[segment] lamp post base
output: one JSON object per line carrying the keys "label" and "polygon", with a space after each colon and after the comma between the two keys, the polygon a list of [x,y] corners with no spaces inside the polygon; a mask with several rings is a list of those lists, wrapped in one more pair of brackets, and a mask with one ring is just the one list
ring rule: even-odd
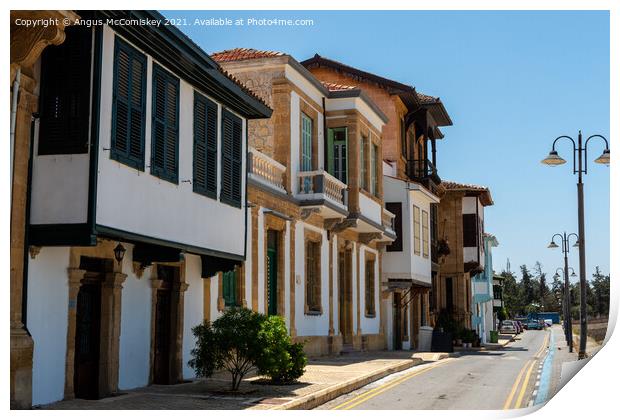
{"label": "lamp post base", "polygon": [[588,357],[587,353],[583,352],[580,351],[578,355],[578,358],[579,360],[584,359]]}

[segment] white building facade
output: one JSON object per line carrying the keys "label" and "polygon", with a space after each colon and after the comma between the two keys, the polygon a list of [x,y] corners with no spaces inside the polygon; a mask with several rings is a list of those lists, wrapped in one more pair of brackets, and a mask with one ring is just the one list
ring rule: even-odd
{"label": "white building facade", "polygon": [[[248,119],[270,117],[271,111],[265,103],[220,71],[216,63],[174,27],[115,27],[104,25],[91,28],[81,27],[69,28],[64,45],[47,48],[36,68],[41,75],[41,116],[33,125],[33,155],[28,225],[27,326],[35,343],[33,369],[33,406],[70,398],[101,398],[119,391],[155,383],[172,384],[195,376],[187,364],[195,342],[190,329],[203,321],[205,286],[216,272],[242,264],[245,258],[247,221],[245,181]],[[79,13],[84,18],[127,17],[125,11]],[[155,12],[131,12],[143,18],[162,18]]]}

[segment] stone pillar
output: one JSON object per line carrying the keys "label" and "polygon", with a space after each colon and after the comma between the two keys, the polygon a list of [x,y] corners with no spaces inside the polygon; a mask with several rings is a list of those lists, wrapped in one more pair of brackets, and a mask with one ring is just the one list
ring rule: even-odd
{"label": "stone pillar", "polygon": [[75,347],[76,325],[77,298],[82,280],[86,271],[78,268],[70,268],[68,270],[68,312],[67,335],[66,339],[67,343],[66,353],[65,380],[64,399],[70,399],[74,398],[74,367]]}
{"label": "stone pillar", "polygon": [[172,354],[171,373],[170,377],[173,383],[181,383],[183,380],[183,343],[184,321],[184,294],[188,287],[188,284],[183,281],[178,282],[174,282],[172,286],[171,307],[174,318],[173,321],[173,335],[174,345],[171,352]]}
{"label": "stone pillar", "polygon": [[[64,17],[73,20],[79,16],[69,11],[11,11],[10,28],[10,88],[11,93],[17,70],[21,70],[21,78],[16,116],[15,135],[13,141],[13,163],[11,177],[10,244],[10,408],[15,409],[29,408],[32,403],[32,363],[34,343],[22,320],[22,296],[23,292],[26,213],[26,202],[28,191],[28,163],[30,156],[30,130],[32,119],[32,113],[37,111],[38,98],[34,93],[38,82],[33,77],[33,67],[44,49],[49,45],[59,45],[65,40]],[[15,20],[24,19],[36,19],[57,18],[58,24],[35,28],[15,25]]]}
{"label": "stone pillar", "polygon": [[361,343],[362,328],[361,327],[361,312],[362,310],[360,306],[361,299],[360,295],[361,293],[361,287],[362,281],[360,278],[360,263],[361,265],[360,256],[360,244],[356,242],[355,244],[356,266],[356,291],[357,321],[357,331],[356,333]]}
{"label": "stone pillar", "polygon": [[296,315],[296,281],[295,258],[296,249],[295,248],[296,242],[295,237],[296,225],[294,220],[289,223],[290,257],[289,261],[290,271],[289,279],[290,289],[289,293],[290,295],[290,334],[293,338],[297,335],[296,330],[296,323],[295,319]]}
{"label": "stone pillar", "polygon": [[119,357],[120,332],[121,328],[121,311],[122,285],[128,275],[121,272],[107,272],[102,284],[101,299],[101,331],[100,354],[99,387],[99,394],[101,397],[115,393],[118,389]]}
{"label": "stone pillar", "polygon": [[329,326],[328,335],[333,338],[334,334],[334,305],[333,301],[334,293],[334,287],[333,280],[334,282],[333,269],[334,263],[333,259],[334,241],[333,235],[330,234],[330,237],[328,242],[329,254],[329,274],[328,278],[329,284]]}
{"label": "stone pillar", "polygon": [[157,272],[156,265],[153,265],[152,268],[151,288],[152,295],[151,300],[151,333],[149,365],[149,379],[148,383],[152,385],[154,378],[153,376],[154,372],[153,365],[154,367],[155,347],[156,321],[156,314],[157,294],[158,290],[162,287],[163,281],[157,278]]}

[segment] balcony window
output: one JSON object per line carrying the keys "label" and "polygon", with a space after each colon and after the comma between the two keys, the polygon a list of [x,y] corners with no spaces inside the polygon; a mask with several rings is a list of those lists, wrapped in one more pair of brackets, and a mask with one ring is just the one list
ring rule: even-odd
{"label": "balcony window", "polygon": [[328,173],[347,185],[348,172],[347,151],[347,127],[341,127],[339,128],[332,128],[328,129],[327,165]]}
{"label": "balcony window", "polygon": [[428,212],[423,210],[422,213],[422,254],[424,258],[429,258],[429,217]]}
{"label": "balcony window", "polygon": [[302,112],[301,120],[302,118],[301,149],[301,171],[312,171],[312,158],[313,154],[312,139],[313,123],[312,119],[308,116]]}
{"label": "balcony window", "polygon": [[174,183],[178,183],[179,156],[179,79],[159,66],[154,64],[153,68],[152,105],[152,134],[151,173],[155,176]]}
{"label": "balcony window", "polygon": [[413,244],[414,254],[420,255],[421,247],[420,234],[421,236],[420,227],[420,208],[414,205],[413,208],[413,220],[414,224],[413,235]]}
{"label": "balcony window", "polygon": [[366,148],[367,150],[368,141],[367,137],[362,137],[360,141],[360,187],[365,190],[369,189],[368,188],[366,176],[367,176],[367,155]]}
{"label": "balcony window", "polygon": [[371,151],[370,168],[370,172],[371,194],[378,197],[378,189],[379,191],[378,184],[377,170],[378,158],[378,147],[376,144],[372,144]]}
{"label": "balcony window", "polygon": [[39,106],[40,114],[40,131],[38,147],[38,155],[77,154],[88,153],[89,131],[91,56],[92,32],[91,28],[77,26],[66,28],[66,39],[64,43],[58,46],[51,46],[45,49],[42,54],[41,75],[41,92]]}
{"label": "balcony window", "polygon": [[469,214],[463,214],[462,218],[463,220],[463,247],[474,247],[478,246],[479,242],[478,237],[478,223],[476,214],[471,213]]}

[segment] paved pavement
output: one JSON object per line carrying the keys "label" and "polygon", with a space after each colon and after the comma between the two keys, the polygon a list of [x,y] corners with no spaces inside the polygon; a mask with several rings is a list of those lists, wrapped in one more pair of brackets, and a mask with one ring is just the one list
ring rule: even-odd
{"label": "paved pavement", "polygon": [[423,364],[390,376],[322,405],[318,409],[492,409],[527,407],[536,385],[537,368],[547,348],[551,331],[526,331],[502,348],[477,351],[461,351],[460,357],[445,359],[429,365]]}
{"label": "paved pavement", "polygon": [[64,401],[41,407],[47,409],[217,409],[298,409],[311,408],[393,373],[401,371],[421,363],[430,363],[448,354],[431,353],[417,354],[410,351],[398,351],[396,352],[373,352],[353,353],[343,356],[311,359],[304,374],[296,384],[281,386],[268,385],[256,382],[260,378],[251,375],[243,381],[238,392],[234,393],[229,392],[230,382],[229,373],[220,373],[209,379],[174,385],[156,385],[123,392],[119,395],[97,400],[85,400],[77,399]]}

